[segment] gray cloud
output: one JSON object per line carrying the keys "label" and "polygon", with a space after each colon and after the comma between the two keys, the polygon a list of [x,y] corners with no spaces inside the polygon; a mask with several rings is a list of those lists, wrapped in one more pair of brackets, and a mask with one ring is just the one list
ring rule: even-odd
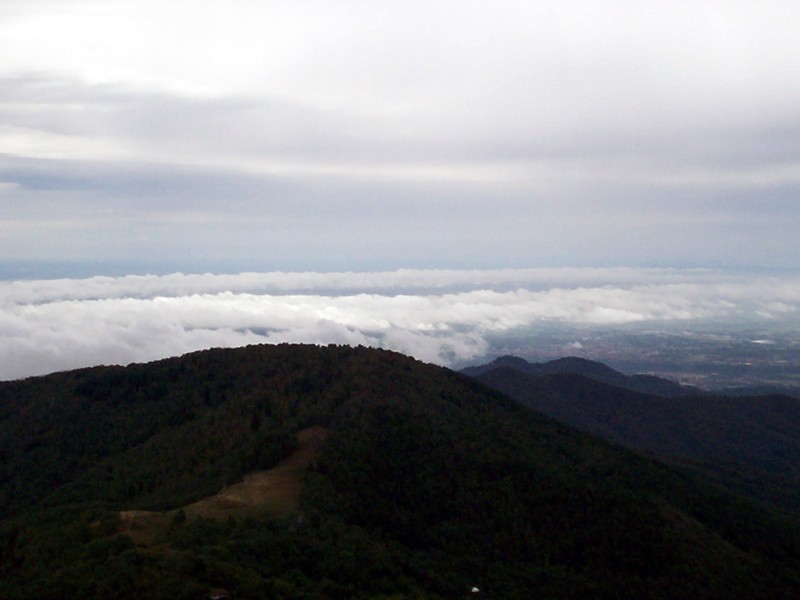
{"label": "gray cloud", "polygon": [[[570,113],[557,117],[532,109],[530,96],[503,95],[502,86],[488,86],[495,96],[476,106],[430,104],[406,116],[355,106],[341,107],[276,96],[245,96],[205,99],[158,92],[133,91],[120,86],[84,84],[77,80],[47,78],[41,75],[3,79],[0,118],[8,131],[35,136],[27,153],[66,160],[68,150],[79,147],[92,158],[122,158],[135,162],[213,166],[237,170],[367,179],[424,180],[439,172],[448,179],[472,180],[476,177],[496,182],[542,180],[536,169],[547,171],[544,181],[598,177],[598,171],[613,169],[616,178],[657,182],[664,171],[676,173],[675,177],[712,177],[721,185],[737,183],[737,172],[744,168],[753,178],[761,174],[765,183],[797,182],[800,151],[797,134],[800,112],[796,104],[783,109],[784,94],[775,95],[775,104],[747,106],[722,117],[716,102],[742,102],[738,96],[707,103],[689,96],[678,102],[673,91],[663,98],[634,107],[595,107],[596,98],[588,89],[571,89],[570,100],[552,98],[553,109]],[[662,117],[648,114],[660,104],[670,107]],[[697,106],[677,111],[675,103]],[[532,97],[549,94],[547,88],[537,90]],[[624,100],[626,94],[619,90],[613,99]],[[784,174],[768,167],[785,167]],[[625,178],[618,168],[630,171]]]}
{"label": "gray cloud", "polygon": [[110,2],[8,2],[0,10],[0,51],[9,58],[0,69],[0,254],[13,259],[87,259],[266,260],[263,268],[384,269],[398,266],[685,265],[791,267],[800,247],[795,201],[800,187],[800,78],[798,74],[800,11],[790,2],[510,2],[497,7],[480,2],[391,3],[243,2],[222,14],[206,0],[192,4],[117,0]]}

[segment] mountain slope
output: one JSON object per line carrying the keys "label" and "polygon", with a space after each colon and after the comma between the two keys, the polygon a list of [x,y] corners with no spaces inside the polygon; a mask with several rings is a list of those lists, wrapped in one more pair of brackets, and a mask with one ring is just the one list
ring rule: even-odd
{"label": "mountain slope", "polygon": [[481,373],[479,380],[528,406],[580,429],[630,447],[677,459],[736,490],[796,510],[800,509],[800,402],[788,396],[732,397],[707,396],[668,398],[643,394],[575,375],[564,374],[535,376],[507,366]]}
{"label": "mountain slope", "polygon": [[[566,427],[462,375],[389,352],[360,348],[280,345],[209,351],[151,364],[77,371],[0,386],[0,449],[5,453],[0,488],[5,495],[5,516],[0,522],[0,597],[198,598],[211,587],[227,588],[238,598],[463,597],[474,584],[495,598],[729,598],[732,591],[750,598],[795,597],[799,591],[800,530],[796,523],[646,458]],[[314,426],[331,432],[310,460],[298,511],[285,517],[206,519],[179,510],[146,547],[122,532],[119,511],[184,508],[255,470],[268,469],[294,453],[296,434]]]}

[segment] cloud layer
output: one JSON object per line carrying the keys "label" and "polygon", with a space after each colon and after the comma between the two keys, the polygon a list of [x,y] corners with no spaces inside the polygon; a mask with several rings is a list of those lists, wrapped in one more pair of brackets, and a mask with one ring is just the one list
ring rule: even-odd
{"label": "cloud layer", "polygon": [[191,275],[108,277],[74,280],[0,282],[0,378],[6,379],[98,364],[124,364],[171,356],[202,348],[285,342],[360,344],[393,349],[432,362],[451,366],[491,355],[493,341],[519,332],[535,336],[536,327],[546,325],[620,326],[637,322],[654,326],[678,322],[689,329],[707,321],[727,323],[769,323],[796,329],[800,315],[800,279],[796,276],[766,277],[705,270],[648,269],[532,269],[491,271],[405,271],[374,273],[249,273],[238,275]]}

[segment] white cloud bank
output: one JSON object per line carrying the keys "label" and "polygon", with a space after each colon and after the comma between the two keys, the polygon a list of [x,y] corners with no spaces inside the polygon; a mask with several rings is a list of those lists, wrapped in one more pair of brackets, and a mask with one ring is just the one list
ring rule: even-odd
{"label": "white cloud bank", "polygon": [[488,271],[408,270],[380,273],[247,273],[239,275],[193,275],[98,277],[82,280],[18,281],[0,283],[0,380],[98,364],[125,364],[176,355],[203,348],[286,342],[361,344],[392,349],[444,365],[479,359],[491,352],[490,338],[542,324],[581,324],[599,326],[672,321],[690,323],[704,320],[733,321],[796,320],[800,312],[800,275],[773,277],[728,274],[710,270],[636,269],[532,269]]}

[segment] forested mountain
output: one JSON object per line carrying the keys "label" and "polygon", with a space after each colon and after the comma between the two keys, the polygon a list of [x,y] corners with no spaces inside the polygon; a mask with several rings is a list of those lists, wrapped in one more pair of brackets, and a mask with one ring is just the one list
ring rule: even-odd
{"label": "forested mountain", "polygon": [[776,395],[749,397],[733,397],[709,395],[674,397],[670,398],[636,392],[579,375],[570,374],[534,375],[507,362],[502,366],[481,371],[477,379],[528,406],[581,430],[636,449],[649,451],[708,476],[734,490],[794,510],[800,510],[800,400],[786,396]]}
{"label": "forested mountain", "polygon": [[566,357],[540,363],[531,363],[519,357],[509,355],[498,358],[487,364],[464,368],[461,372],[476,377],[502,367],[510,368],[522,373],[536,376],[570,374],[574,374],[622,388],[663,397],[677,397],[697,395],[702,393],[699,389],[683,385],[667,379],[651,375],[642,374],[626,375],[600,362],[576,357]]}
{"label": "forested mountain", "polygon": [[[490,598],[794,598],[800,595],[800,526],[793,515],[777,513],[651,459],[590,436],[532,410],[466,376],[391,352],[364,348],[279,345],[205,351],[145,365],[86,369],[0,385],[0,494],[0,598],[207,598],[210,589],[223,588],[234,598],[460,598],[476,585]],[[238,512],[230,507],[255,489],[246,485],[261,480],[262,501]],[[284,489],[300,483],[297,498]]]}

